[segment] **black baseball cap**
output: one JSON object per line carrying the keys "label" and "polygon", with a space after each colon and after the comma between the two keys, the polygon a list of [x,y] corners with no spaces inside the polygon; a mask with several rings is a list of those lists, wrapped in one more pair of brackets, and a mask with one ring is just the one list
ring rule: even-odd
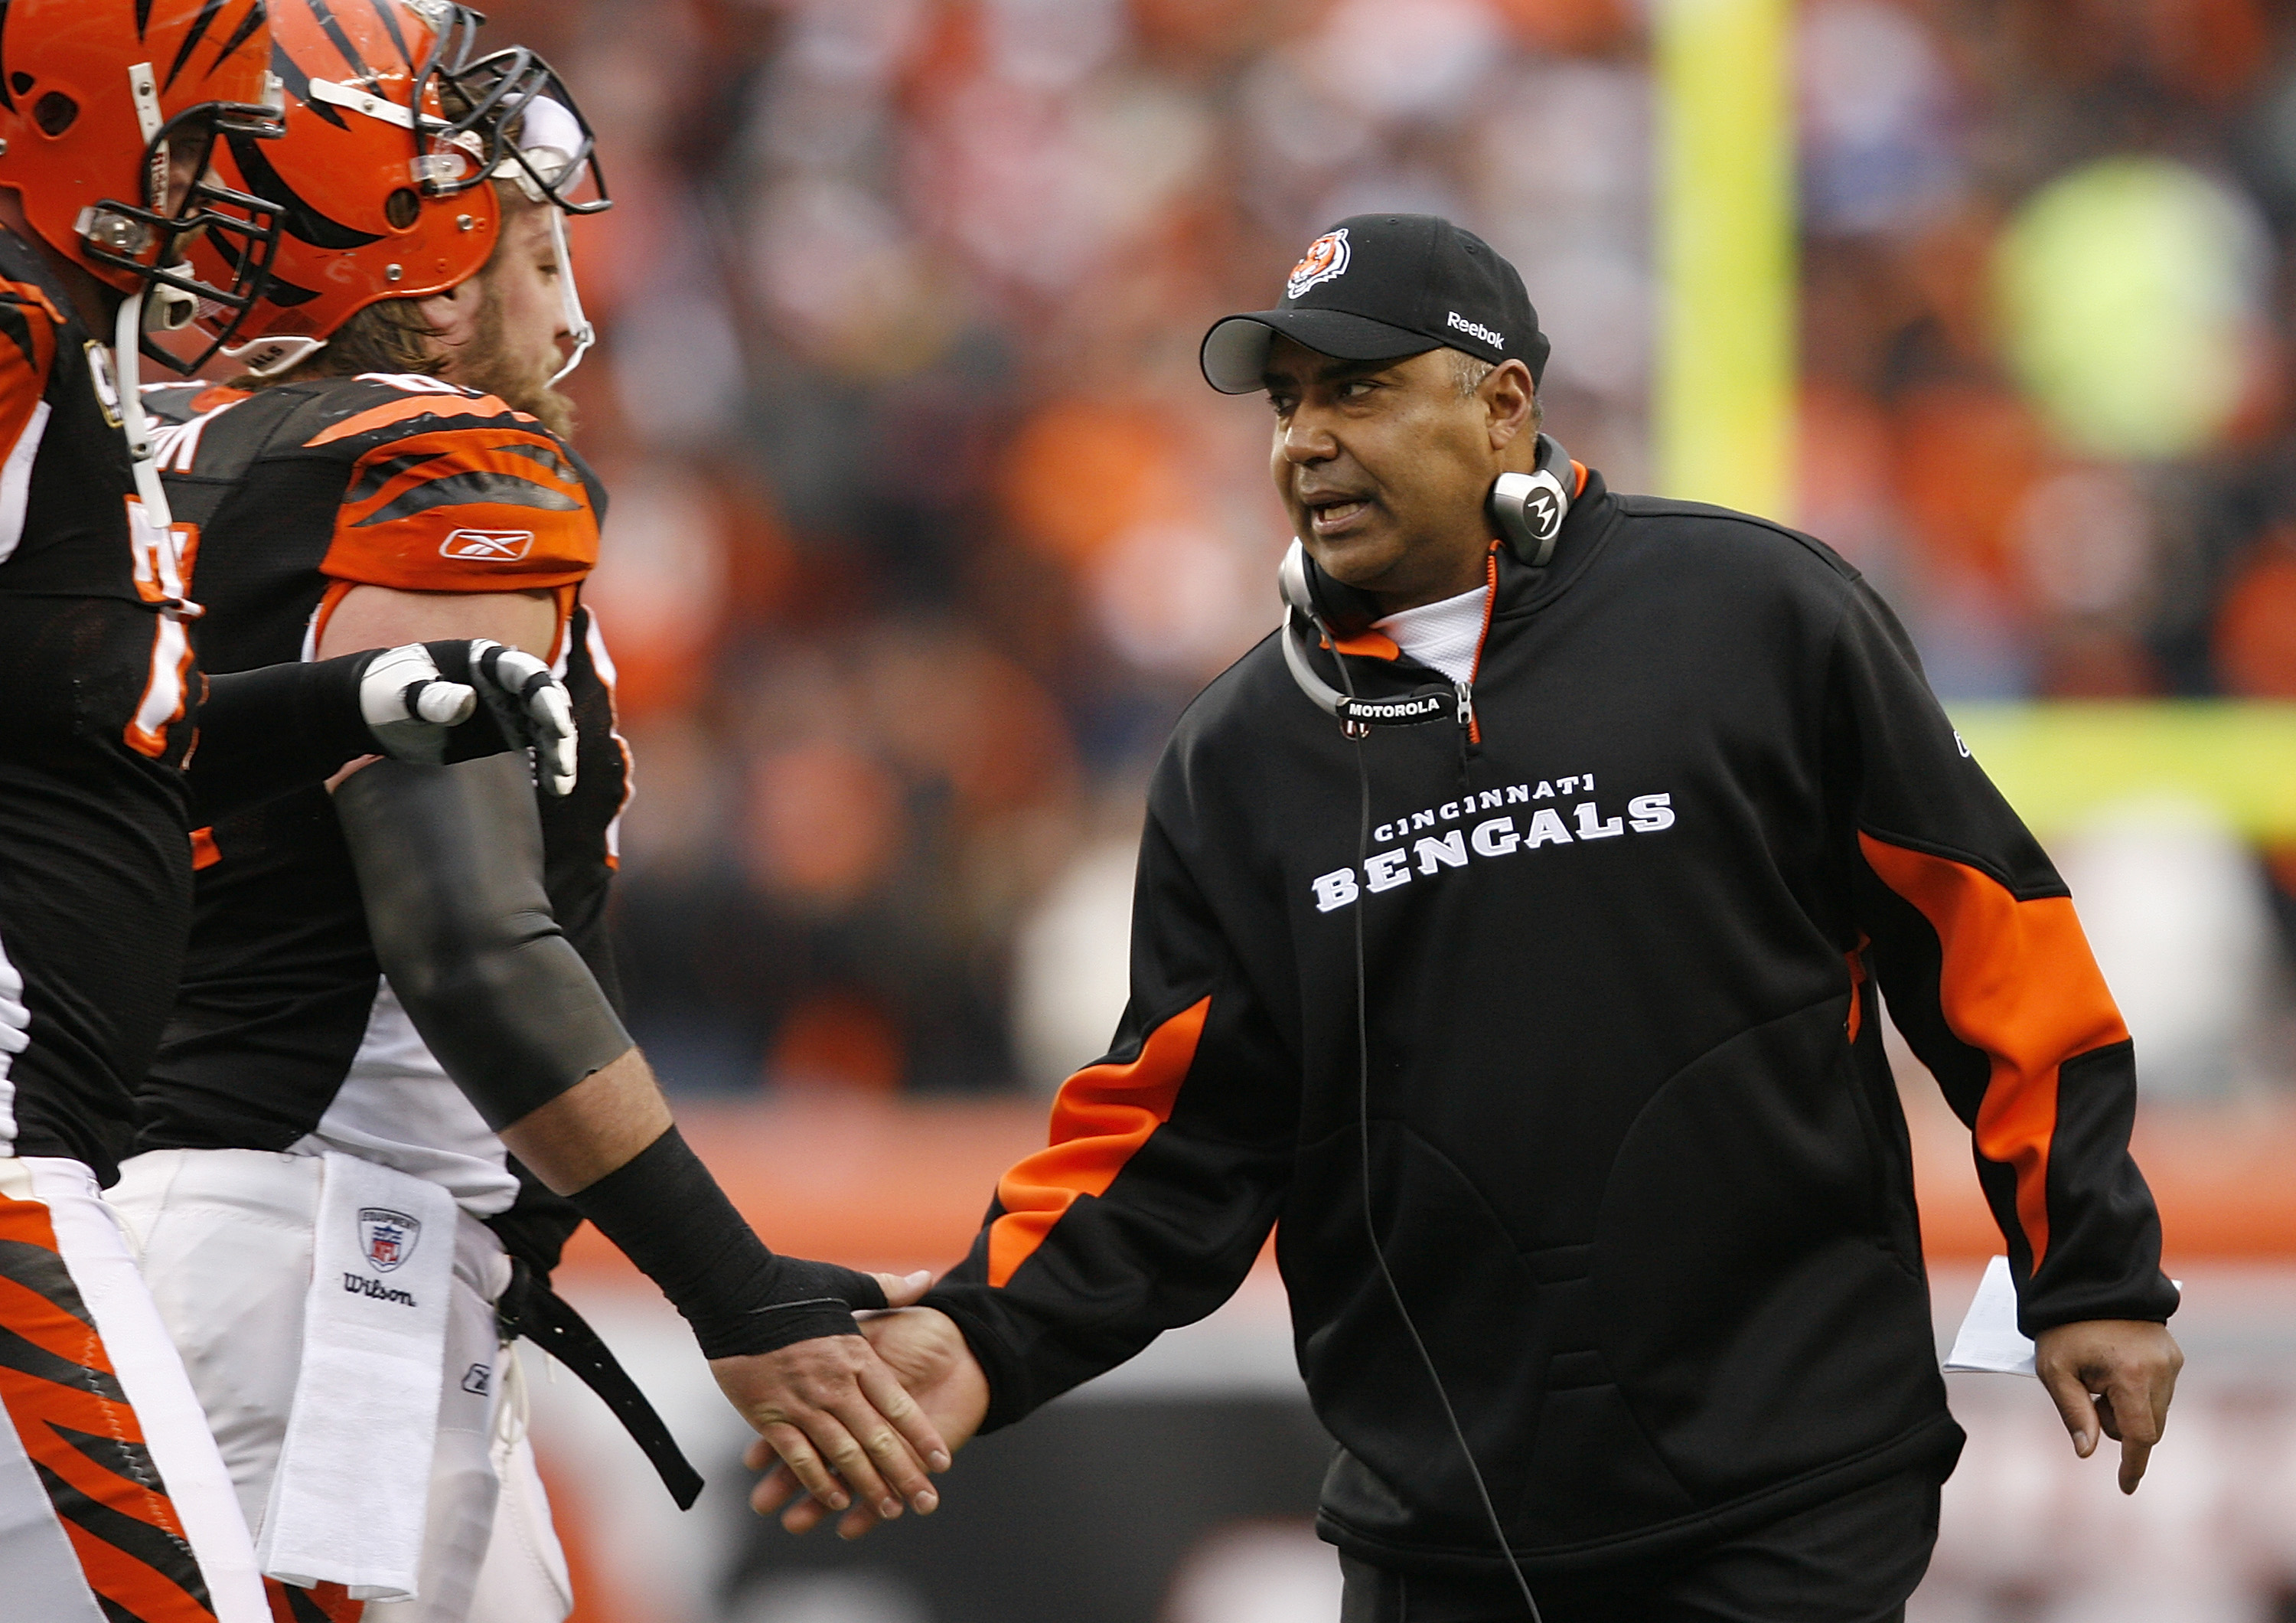
{"label": "black baseball cap", "polygon": [[1241,395],[1260,390],[1269,346],[1278,332],[1318,353],[1349,360],[1395,360],[1438,348],[1454,348],[1496,364],[1520,358],[1538,383],[1550,349],[1518,271],[1480,238],[1437,216],[1369,213],[1342,219],[1312,243],[1288,278],[1284,294],[1275,309],[1229,316],[1211,326],[1201,344],[1199,361],[1208,383],[1223,392]]}

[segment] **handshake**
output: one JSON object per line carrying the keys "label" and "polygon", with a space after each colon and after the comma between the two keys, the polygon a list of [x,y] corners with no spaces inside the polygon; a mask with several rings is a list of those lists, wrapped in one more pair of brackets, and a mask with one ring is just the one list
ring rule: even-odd
{"label": "handshake", "polygon": [[765,1473],[750,1495],[758,1515],[779,1515],[790,1533],[804,1534],[835,1515],[840,1537],[857,1538],[909,1507],[930,1514],[939,1504],[928,1473],[944,1471],[984,1421],[990,1398],[986,1377],[954,1321],[936,1309],[914,1306],[931,1282],[929,1273],[875,1275],[892,1310],[861,1319],[861,1336],[827,1336],[798,1342],[768,1355],[715,1359],[710,1366],[726,1396],[759,1433],[743,1457],[749,1469]]}

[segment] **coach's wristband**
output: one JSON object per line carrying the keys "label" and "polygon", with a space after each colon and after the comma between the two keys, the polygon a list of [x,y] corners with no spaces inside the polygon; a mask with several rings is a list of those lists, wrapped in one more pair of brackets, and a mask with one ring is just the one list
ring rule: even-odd
{"label": "coach's wristband", "polygon": [[690,1324],[705,1356],[711,1358],[761,1354],[822,1336],[859,1334],[853,1309],[886,1307],[884,1293],[873,1276],[837,1265],[778,1256],[766,1248],[673,1125],[631,1161],[570,1197],[572,1204],[653,1281]]}

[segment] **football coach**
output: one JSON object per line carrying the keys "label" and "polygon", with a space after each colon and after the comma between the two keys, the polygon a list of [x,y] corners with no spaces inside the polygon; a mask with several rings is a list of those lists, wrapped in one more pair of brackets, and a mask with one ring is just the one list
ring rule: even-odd
{"label": "football coach", "polygon": [[[1301,543],[1286,565],[1287,624],[1210,685],[1179,721],[1151,787],[1136,891],[1129,1001],[1111,1053],[1069,1079],[1054,1107],[1050,1144],[1004,1174],[972,1253],[916,1308],[874,1322],[871,1333],[950,1439],[1010,1423],[1223,1302],[1274,1231],[1308,1391],[1337,1445],[1318,1524],[1342,1555],[1348,1623],[1872,1623],[1899,1618],[1931,1556],[1940,1490],[1962,1445],[1938,1369],[1905,1122],[1883,1048],[1877,993],[1972,1133],[1976,1175],[2000,1225],[2040,1373],[2082,1455],[2115,1437],[2125,1491],[2141,1479],[2179,1368],[2154,1206],[2128,1147],[2136,1090],[2131,1045],[2060,878],[1939,709],[1898,621],[1856,571],[1820,542],[1757,516],[1612,491],[1541,433],[1537,388],[1548,347],[1518,273],[1477,237],[1430,216],[1352,217],[1314,243],[1274,309],[1221,320],[1201,347],[1212,386],[1269,400],[1272,472]],[[771,1512],[792,1493],[777,1472],[754,1501]]]}

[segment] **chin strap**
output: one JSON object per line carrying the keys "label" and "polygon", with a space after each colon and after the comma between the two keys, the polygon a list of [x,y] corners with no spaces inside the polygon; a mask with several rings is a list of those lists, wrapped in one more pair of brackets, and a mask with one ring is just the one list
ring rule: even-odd
{"label": "chin strap", "polygon": [[136,498],[130,509],[130,523],[144,526],[144,534],[134,538],[137,586],[148,603],[170,620],[185,621],[200,617],[204,610],[189,597],[171,507],[160,474],[151,423],[141,400],[140,358],[149,293],[137,293],[123,299],[117,318],[113,353],[119,416],[130,458]]}
{"label": "chin strap", "polygon": [[141,402],[140,362],[146,295],[139,292],[123,299],[118,313],[113,350],[119,416],[132,465],[135,487],[146,518],[161,534],[172,528],[172,512],[159,473],[149,419]]}

